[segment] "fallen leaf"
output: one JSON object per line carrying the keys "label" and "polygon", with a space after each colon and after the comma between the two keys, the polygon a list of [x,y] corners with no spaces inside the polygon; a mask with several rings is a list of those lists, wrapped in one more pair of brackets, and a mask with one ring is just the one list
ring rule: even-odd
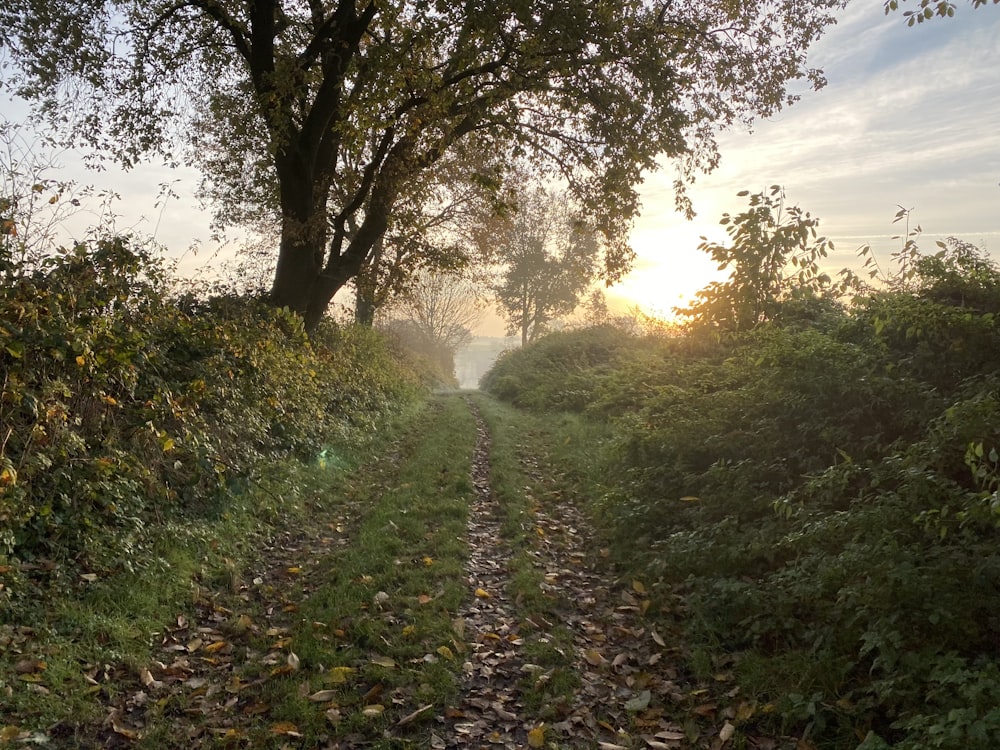
{"label": "fallen leaf", "polygon": [[297,566],[287,567],[287,573],[293,575],[297,575],[301,573],[301,568]]}
{"label": "fallen leaf", "polygon": [[665,648],[665,642],[663,638],[653,629],[650,634],[653,641],[658,645]]}
{"label": "fallen leaf", "polygon": [[315,702],[327,702],[332,700],[337,696],[337,691],[328,689],[324,689],[315,692],[308,696],[308,700]]}
{"label": "fallen leaf", "polygon": [[482,588],[476,588],[475,593],[474,591],[476,597],[485,599],[492,598],[491,594]]}
{"label": "fallen leaf", "polygon": [[648,690],[644,690],[639,694],[625,703],[626,710],[632,712],[644,711],[649,705],[651,698],[651,692]]}
{"label": "fallen leaf", "polygon": [[373,717],[381,715],[384,712],[385,708],[382,704],[373,704],[365,707],[362,711],[363,716]]}
{"label": "fallen leaf", "polygon": [[15,663],[14,671],[18,674],[23,675],[36,673],[45,670],[47,666],[45,662],[34,659],[23,659]]}
{"label": "fallen leaf", "polygon": [[410,723],[417,718],[423,713],[434,707],[434,704],[428,704],[419,708],[415,711],[403,717],[397,722],[396,726],[400,727]]}
{"label": "fallen leaf", "polygon": [[343,666],[333,667],[329,672],[329,682],[333,684],[342,684],[346,682],[348,677],[355,673],[355,668]]}
{"label": "fallen leaf", "polygon": [[584,652],[583,656],[586,661],[593,666],[600,666],[606,663],[606,659],[595,649],[589,649]]}
{"label": "fallen leaf", "polygon": [[293,652],[289,652],[286,659],[288,666],[292,668],[292,670],[298,670],[300,666],[300,661],[298,656]]}
{"label": "fallen leaf", "polygon": [[641,581],[633,579],[632,583],[632,587],[633,591],[640,595],[644,595],[647,593],[646,589],[644,585]]}
{"label": "fallen leaf", "polygon": [[707,704],[702,704],[692,709],[692,713],[702,716],[710,716],[714,714],[718,707],[716,703],[705,703]]}
{"label": "fallen leaf", "polygon": [[278,722],[272,725],[269,730],[272,734],[281,735],[299,736],[298,728],[296,724],[286,721]]}
{"label": "fallen leaf", "polygon": [[19,737],[21,730],[16,726],[8,725],[0,729],[0,741],[5,742],[9,742]]}
{"label": "fallen leaf", "polygon": [[532,729],[528,732],[527,739],[529,747],[534,748],[543,748],[545,744],[545,730],[544,725],[541,725]]}
{"label": "fallen leaf", "polygon": [[391,658],[386,656],[374,656],[370,661],[374,664],[385,668],[390,669],[394,668],[396,665],[395,661]]}
{"label": "fallen leaf", "polygon": [[403,637],[408,637],[414,635],[416,632],[416,627],[413,625],[408,625],[403,628],[402,633]]}
{"label": "fallen leaf", "polygon": [[727,720],[719,732],[719,738],[724,743],[729,741],[734,735],[736,730],[735,726],[728,721]]}
{"label": "fallen leaf", "polygon": [[426,594],[420,594],[417,599],[419,604],[424,605],[428,604],[433,600],[432,597]]}
{"label": "fallen leaf", "polygon": [[436,651],[439,655],[448,660],[454,660],[454,655],[451,649],[445,645],[441,645]]}

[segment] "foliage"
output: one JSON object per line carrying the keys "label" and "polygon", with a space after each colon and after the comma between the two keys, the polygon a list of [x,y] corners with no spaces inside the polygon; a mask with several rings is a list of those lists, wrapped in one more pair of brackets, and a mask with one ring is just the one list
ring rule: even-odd
{"label": "foliage", "polygon": [[552,333],[543,337],[530,347],[504,352],[480,382],[481,389],[518,406],[540,411],[560,410],[571,411],[583,410],[592,399],[602,371],[612,368],[627,345],[628,335],[615,327],[608,326],[588,329]]}
{"label": "foliage", "polygon": [[582,295],[594,280],[600,247],[594,230],[572,212],[568,195],[549,192],[540,187],[520,194],[517,212],[505,223],[498,235],[488,238],[503,266],[493,290],[502,313],[507,321],[509,335],[520,334],[522,347],[535,341],[558,316],[570,313],[576,308]]}
{"label": "foliage", "polygon": [[746,331],[779,318],[783,314],[786,318],[794,306],[783,304],[790,301],[802,307],[821,305],[823,293],[830,285],[830,277],[820,271],[818,263],[833,247],[831,241],[817,235],[818,220],[797,206],[785,206],[784,190],[775,185],[767,191],[750,195],[749,191],[739,192],[740,197],[749,196],[749,209],[735,216],[725,213],[721,221],[732,241],[729,247],[704,240],[698,249],[708,252],[721,270],[731,269],[729,279],[724,282],[714,282],[698,293],[696,302],[679,312],[689,318],[694,325],[711,327],[728,332]]}
{"label": "foliage", "polygon": [[[371,429],[381,416],[414,393],[414,377],[399,368],[376,333],[350,328],[323,327],[309,343],[298,318],[249,298],[170,297],[167,276],[148,250],[118,236],[73,246],[26,268],[6,254],[0,259],[0,370],[3,379],[0,406],[0,557],[5,567],[50,576],[55,583],[75,580],[79,574],[150,565],[147,530],[172,518],[211,515],[224,495],[239,492],[268,473],[276,460],[314,458],[332,440]],[[26,592],[18,585],[4,588],[5,595],[22,596]]]}
{"label": "foliage", "polygon": [[505,0],[485,10],[474,4],[246,1],[132,0],[83,5],[69,1],[5,0],[0,5],[0,43],[12,62],[4,87],[39,104],[39,112],[68,136],[128,165],[152,153],[195,164],[206,173],[208,191],[224,211],[244,217],[267,211],[281,226],[281,243],[272,294],[276,303],[306,315],[309,329],[317,324],[333,294],[360,271],[379,237],[386,232],[397,203],[416,191],[446,154],[478,155],[485,165],[469,174],[470,181],[494,181],[496,171],[528,154],[544,172],[564,178],[607,240],[606,273],[615,278],[628,266],[627,231],[639,207],[635,187],[661,156],[679,159],[679,189],[694,171],[716,165],[715,131],[735,121],[771,115],[796,99],[788,84],[805,78],[815,88],[823,84],[822,74],[806,66],[806,51],[831,22],[842,0],[802,3],[795,0],[713,1],[674,7],[641,1],[548,3]]}
{"label": "foliage", "polygon": [[[531,408],[571,408],[610,426],[613,437],[603,456],[604,498],[598,509],[623,564],[647,577],[659,577],[683,593],[687,631],[695,647],[728,653],[745,698],[775,709],[754,718],[777,730],[815,738],[831,748],[958,748],[992,746],[999,740],[995,638],[1000,628],[997,541],[1000,534],[1000,384],[999,269],[984,253],[952,238],[931,255],[906,247],[907,270],[879,289],[859,287],[849,308],[828,307],[819,318],[797,318],[794,326],[778,315],[725,338],[710,336],[694,327],[681,339],[623,339],[612,357],[582,365],[569,374],[556,363],[571,361],[592,331],[543,339],[545,358],[531,349],[508,354],[484,380],[495,394]],[[722,322],[733,320],[728,306],[722,309]]]}
{"label": "foliage", "polygon": [[[911,27],[937,17],[942,18],[952,18],[955,14],[955,3],[948,0],[920,0],[918,10],[905,10],[902,17],[906,18],[907,25]],[[886,15],[899,10],[908,0],[885,0],[884,5]],[[990,0],[972,0],[972,8],[979,8],[988,5]],[[992,0],[993,4],[1000,4],[1000,0]]]}

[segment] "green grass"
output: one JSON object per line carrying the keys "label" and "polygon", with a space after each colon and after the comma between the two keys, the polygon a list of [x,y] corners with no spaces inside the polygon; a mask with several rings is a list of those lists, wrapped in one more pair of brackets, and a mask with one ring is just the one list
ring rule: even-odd
{"label": "green grass", "polygon": [[[459,401],[404,415],[376,436],[331,449],[334,460],[274,467],[261,484],[229,499],[210,523],[171,523],[143,552],[146,566],[43,593],[0,612],[0,727],[15,727],[24,732],[54,732],[69,744],[94,742],[93,728],[105,722],[109,705],[122,690],[135,688],[138,670],[148,665],[165,628],[180,615],[194,619],[195,608],[213,596],[222,601],[238,589],[259,546],[280,528],[307,528],[323,517],[354,517],[350,548],[327,563],[326,580],[303,608],[289,648],[300,657],[300,670],[292,676],[266,681],[263,695],[273,707],[268,719],[294,721],[315,704],[302,702],[303,677],[320,686],[329,667],[353,659],[359,666],[357,683],[385,678],[390,690],[413,684],[416,699],[446,696],[453,687],[451,663],[415,667],[405,662],[450,641],[450,611],[461,600],[462,536],[471,485],[467,476],[475,430],[467,407]],[[188,708],[175,695],[149,710],[140,747],[184,746],[183,740],[171,736],[171,716]],[[401,666],[389,672],[366,662],[389,642]],[[395,621],[371,617],[375,592],[388,592]],[[255,602],[241,602],[241,613],[256,623],[262,616]],[[30,659],[44,665],[27,675],[16,666]],[[416,597],[425,592],[435,597],[431,603],[419,606]],[[330,631],[344,629],[344,636],[332,640],[318,624]],[[270,735],[260,746],[279,743]],[[402,635],[407,624],[415,628],[412,635]],[[291,599],[297,594],[293,586],[284,594]],[[386,712],[398,718],[401,707]]]}

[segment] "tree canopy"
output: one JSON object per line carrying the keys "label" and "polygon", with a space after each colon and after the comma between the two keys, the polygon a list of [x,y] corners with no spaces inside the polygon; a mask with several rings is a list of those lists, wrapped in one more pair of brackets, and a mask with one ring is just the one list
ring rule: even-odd
{"label": "tree canopy", "polygon": [[480,164],[467,179],[498,186],[507,166],[522,156],[532,158],[538,172],[564,181],[607,240],[605,275],[615,278],[629,266],[626,232],[639,207],[635,187],[662,156],[677,159],[679,207],[685,208],[682,186],[692,175],[717,163],[714,135],[720,127],[774,113],[802,93],[791,86],[798,78],[817,88],[823,75],[805,64],[807,51],[845,0],[768,0],[691,2],[503,0],[485,6],[441,0],[115,0],[83,4],[66,0],[0,0],[0,44],[12,64],[4,84],[13,92],[36,102],[41,115],[67,137],[127,166],[152,155],[202,168],[206,192],[225,219],[237,220],[271,211],[282,232],[271,298],[316,323],[335,292],[360,271],[403,196],[418,190],[444,154],[462,153]]}

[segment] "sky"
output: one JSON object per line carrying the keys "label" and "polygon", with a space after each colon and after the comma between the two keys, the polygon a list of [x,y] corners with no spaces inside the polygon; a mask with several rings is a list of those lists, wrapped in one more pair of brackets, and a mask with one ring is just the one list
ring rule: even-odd
{"label": "sky", "polygon": [[[638,257],[630,276],[606,293],[618,310],[635,304],[648,313],[666,316],[710,281],[723,277],[705,253],[697,249],[702,236],[719,243],[727,237],[718,222],[724,212],[739,213],[747,204],[735,194],[745,189],[755,193],[775,183],[784,187],[787,200],[820,218],[820,229],[836,246],[826,264],[831,271],[858,266],[857,249],[868,242],[883,263],[902,241],[889,239],[902,231],[891,221],[899,207],[912,209],[912,223],[923,227],[921,246],[933,249],[935,240],[957,235],[1000,256],[1000,7],[993,5],[977,10],[961,2],[955,17],[907,27],[901,14],[885,16],[881,0],[854,0],[810,53],[809,65],[824,69],[828,85],[818,92],[804,91],[801,101],[768,120],[720,135],[721,164],[712,174],[701,176],[690,193],[698,217],[690,222],[674,211],[673,167],[667,163],[640,186],[643,207],[630,238]],[[212,240],[211,215],[194,197],[199,178],[195,171],[147,164],[128,172],[85,172],[71,152],[58,157],[66,172],[80,182],[114,190],[122,197],[115,205],[118,227],[152,235],[180,260],[180,271],[195,276],[232,252],[235,242],[220,249]],[[492,317],[483,322],[481,333],[501,336],[503,327]],[[14,120],[24,116],[24,106],[8,103],[3,114]],[[79,218],[79,233],[94,217],[83,213]],[[161,188],[166,183],[176,195],[164,199]]]}
{"label": "sky", "polygon": [[773,184],[784,186],[787,201],[820,218],[820,230],[836,245],[826,264],[831,271],[860,266],[856,251],[867,242],[883,264],[902,241],[889,239],[903,231],[892,219],[901,206],[911,210],[911,224],[922,227],[920,247],[935,249],[934,241],[956,235],[1000,256],[1000,7],[992,5],[977,10],[960,3],[955,17],[908,27],[900,14],[886,16],[879,0],[854,0],[809,54],[809,64],[824,69],[828,84],[821,91],[804,93],[800,101],[768,120],[757,122],[751,131],[731,131],[720,137],[721,164],[714,172],[699,179],[691,193],[698,216],[691,223],[671,210],[673,171],[668,167],[650,176],[640,190],[644,207],[630,238],[639,258],[626,281],[609,291],[609,297],[665,315],[709,281],[722,277],[706,254],[697,249],[701,236],[720,243],[727,237],[718,222],[724,212],[739,213],[747,204],[735,194],[743,189],[758,192]]}

